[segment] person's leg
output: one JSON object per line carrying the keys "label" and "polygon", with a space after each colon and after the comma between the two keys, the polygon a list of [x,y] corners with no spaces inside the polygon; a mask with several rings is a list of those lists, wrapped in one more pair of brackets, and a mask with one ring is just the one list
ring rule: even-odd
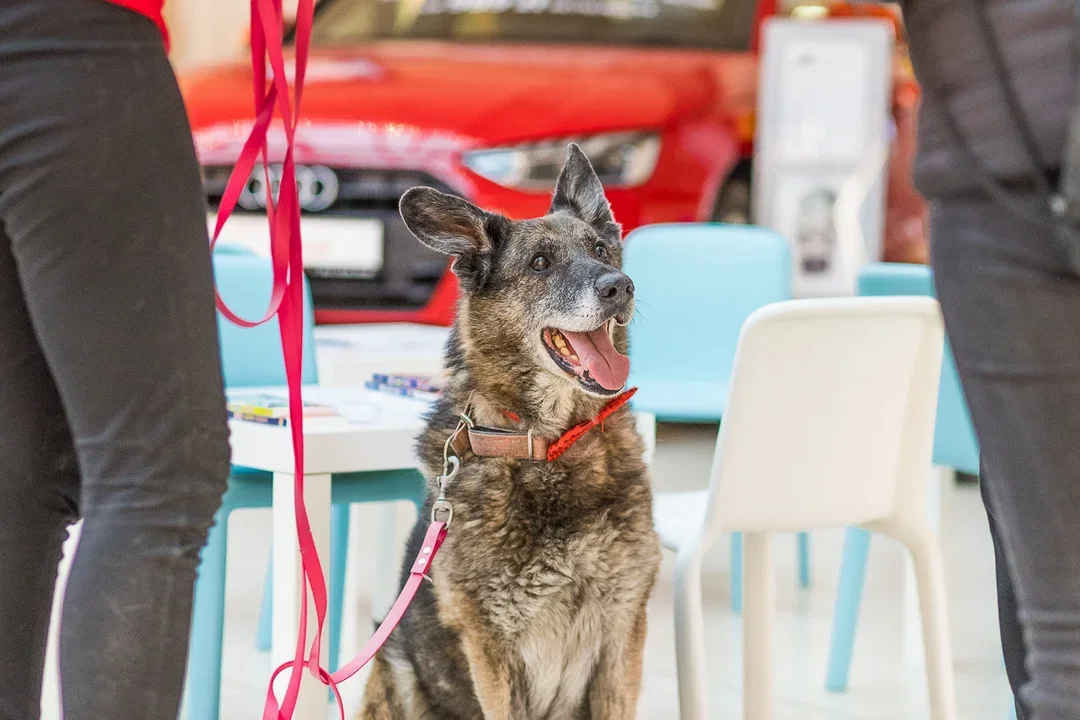
{"label": "person's leg", "polygon": [[74,450],[59,397],[35,337],[24,304],[9,241],[0,224],[0,416],[4,424],[0,438],[0,564],[0,720],[22,720],[39,716],[41,685],[54,584],[67,524],[76,520],[79,478]]}
{"label": "person's leg", "polygon": [[[1080,437],[1080,278],[1071,266],[1065,243],[1042,226],[1020,218],[986,200],[940,200],[931,204],[932,251],[938,295],[981,447],[985,495],[1016,596],[1017,614],[1026,646],[1028,680],[1019,692],[1029,720],[1070,720],[1080,717],[1080,521],[1080,455],[1075,438]],[[1045,212],[1036,200],[1030,201],[1031,212]],[[1023,682],[1023,675],[1012,671],[1013,680]],[[1002,611],[1008,613],[1008,592]]]}
{"label": "person's leg", "polygon": [[139,15],[97,0],[41,0],[13,5],[20,14],[6,25],[0,7],[0,216],[10,240],[31,321],[65,408],[81,469],[83,530],[66,593],[61,634],[61,683],[66,720],[164,720],[178,715],[186,662],[193,587],[198,556],[225,487],[229,456],[203,193],[185,112],[156,27]]}
{"label": "person's leg", "polygon": [[1006,670],[1017,707],[1017,720],[1026,720],[1019,699],[1019,690],[1029,681],[1026,666],[1026,648],[1019,618],[1015,593],[1001,536],[992,506],[987,494],[986,474],[984,470],[980,470],[981,482],[980,488],[987,511],[988,522],[994,550],[997,585],[997,596],[1000,633]]}

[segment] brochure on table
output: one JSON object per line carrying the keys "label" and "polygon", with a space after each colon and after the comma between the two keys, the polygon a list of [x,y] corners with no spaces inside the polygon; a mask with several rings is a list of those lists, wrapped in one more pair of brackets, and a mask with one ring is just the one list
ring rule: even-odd
{"label": "brochure on table", "polygon": [[[384,375],[374,379],[364,388],[330,388],[306,385],[303,389],[305,428],[339,424],[374,424],[397,420],[412,421],[423,415],[437,396],[434,388],[418,378],[415,387],[404,385],[393,386],[390,382],[402,382],[399,376]],[[267,388],[239,388],[227,391],[227,404],[230,419],[286,427],[289,419],[288,392],[286,387]]]}

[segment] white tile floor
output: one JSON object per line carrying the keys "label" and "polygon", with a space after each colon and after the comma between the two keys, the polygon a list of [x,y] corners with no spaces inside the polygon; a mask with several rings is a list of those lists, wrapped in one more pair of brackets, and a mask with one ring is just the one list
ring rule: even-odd
{"label": "white tile floor", "polygon": [[[808,592],[797,589],[794,538],[778,537],[776,555],[779,567],[776,683],[778,690],[777,720],[915,720],[929,717],[921,670],[904,665],[900,658],[901,550],[892,541],[874,540],[849,692],[841,695],[828,694],[823,689],[828,638],[843,534],[832,530],[812,535],[813,587]],[[992,551],[977,488],[950,488],[944,500],[943,519],[959,712],[961,720],[1006,720],[1010,699],[998,645]],[[265,511],[236,512],[230,530],[228,591],[222,720],[238,720],[260,716],[270,658],[254,649],[253,641],[269,541],[269,513]],[[711,685],[712,718],[741,718],[740,679],[740,620],[730,612],[727,581],[728,545],[723,541],[711,556],[704,582]],[[650,720],[672,720],[677,717],[673,637],[671,625],[671,558],[667,556],[651,605],[644,686],[638,717]],[[716,428],[669,425],[660,429],[654,481],[659,490],[689,489],[705,484]],[[359,510],[356,524],[345,632],[346,649],[358,645],[357,620],[367,629],[373,563],[370,548],[374,540],[371,511]],[[344,687],[349,716],[354,717],[365,679],[362,674]],[[408,507],[400,507],[399,543],[407,529]]]}

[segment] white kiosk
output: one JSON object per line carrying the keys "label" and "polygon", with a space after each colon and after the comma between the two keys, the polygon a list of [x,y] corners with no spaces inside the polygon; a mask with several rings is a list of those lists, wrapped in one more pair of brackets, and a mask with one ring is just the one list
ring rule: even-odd
{"label": "white kiosk", "polygon": [[773,18],[763,28],[754,167],[754,206],[756,223],[772,229],[791,240],[793,251],[793,291],[796,298],[853,295],[856,276],[861,265],[881,259],[883,246],[885,169],[892,132],[890,106],[894,30],[881,20],[797,20]]}

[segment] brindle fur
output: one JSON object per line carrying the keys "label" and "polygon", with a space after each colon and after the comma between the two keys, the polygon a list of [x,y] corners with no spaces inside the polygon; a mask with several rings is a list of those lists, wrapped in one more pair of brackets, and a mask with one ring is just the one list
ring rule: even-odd
{"label": "brindle fur", "polygon": [[[404,619],[375,660],[361,716],[365,720],[527,720],[633,719],[640,687],[647,602],[659,564],[659,545],[651,523],[651,483],[642,458],[643,444],[626,407],[584,437],[553,463],[466,456],[446,493],[454,508],[454,521],[432,569],[433,584],[424,583]],[[591,393],[545,358],[539,340],[543,328],[602,322],[610,312],[596,304],[595,277],[620,267],[620,231],[587,158],[572,145],[548,216],[516,223],[430,189],[414,189],[402,199],[402,216],[420,240],[455,257],[454,267],[464,289],[447,349],[448,386],[432,412],[417,447],[429,478],[442,472],[444,443],[467,406],[477,424],[499,427],[526,427],[552,440],[573,425],[594,416],[610,398]],[[431,495],[408,544],[403,582],[423,537],[436,488],[432,480]],[[541,252],[551,257],[552,271],[542,276],[530,270],[530,260]],[[628,335],[620,325],[613,335],[617,349],[626,353]],[[509,421],[501,410],[512,410],[521,416],[520,426]],[[596,258],[597,241],[608,249],[606,262]]]}

